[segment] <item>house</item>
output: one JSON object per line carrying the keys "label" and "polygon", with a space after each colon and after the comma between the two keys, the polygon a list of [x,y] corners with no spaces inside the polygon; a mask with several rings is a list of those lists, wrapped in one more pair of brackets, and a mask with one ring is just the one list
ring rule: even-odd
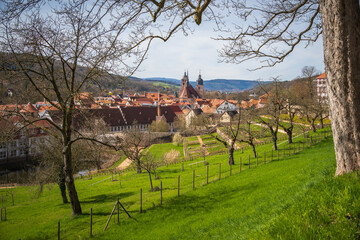
{"label": "house", "polygon": [[230,123],[233,119],[236,114],[237,114],[239,113],[235,110],[236,111],[231,111],[223,112],[225,113],[221,114],[220,119],[220,123]]}
{"label": "house", "polygon": [[216,109],[214,113],[221,114],[223,114],[225,112],[236,111],[238,108],[235,106],[237,105],[226,100],[224,100],[221,104],[216,107]]}
{"label": "house", "polygon": [[[83,126],[84,121],[90,120],[103,119],[105,123],[109,128],[109,132],[113,134],[119,133],[130,130],[134,129],[142,131],[147,131],[153,121],[160,118],[166,121],[169,125],[172,132],[173,130],[173,123],[175,119],[176,115],[174,110],[179,113],[180,109],[173,106],[172,107],[166,106],[117,106],[117,107],[97,109],[86,109],[79,111],[74,111],[74,118],[73,120],[74,128],[79,129]],[[50,119],[57,124],[61,124],[61,111],[49,111]]]}
{"label": "house", "polygon": [[200,109],[191,109],[187,114],[185,118],[186,124],[186,128],[188,128],[192,125],[194,121],[198,116],[202,114],[202,110]]}
{"label": "house", "polygon": [[[37,121],[34,125],[27,125],[27,123],[23,121],[23,118],[16,116],[10,116],[5,118],[0,121],[0,169],[16,170],[24,168],[28,165],[33,165],[35,157],[39,154],[40,148],[39,149],[40,144],[44,142],[48,136],[44,129],[52,127],[48,121],[44,120]],[[30,118],[30,120],[34,120],[37,118]]]}
{"label": "house", "polygon": [[324,72],[323,74],[319,75],[316,79],[316,84],[317,96],[319,97],[319,101],[324,101],[326,104],[328,101],[327,84],[326,73]]}

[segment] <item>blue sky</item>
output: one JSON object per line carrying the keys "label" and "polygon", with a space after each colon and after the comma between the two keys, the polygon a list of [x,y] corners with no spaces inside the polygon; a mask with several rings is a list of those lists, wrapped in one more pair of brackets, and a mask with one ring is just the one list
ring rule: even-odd
{"label": "blue sky", "polygon": [[212,32],[211,27],[204,26],[200,26],[199,29],[195,29],[194,33],[187,36],[179,33],[167,42],[154,42],[151,48],[147,59],[133,76],[139,77],[164,77],[180,79],[183,75],[185,69],[189,70],[190,80],[196,80],[200,69],[203,79],[207,80],[220,78],[233,79],[256,80],[260,79],[267,80],[271,77],[279,76],[281,80],[291,80],[301,75],[301,69],[305,66],[315,66],[319,71],[324,72],[323,52],[322,37],[315,43],[305,48],[305,44],[298,46],[290,56],[281,63],[271,68],[265,68],[255,71],[247,70],[258,66],[257,61],[251,61],[240,64],[219,63],[219,55],[217,51],[221,49],[223,42],[210,39],[217,34]]}

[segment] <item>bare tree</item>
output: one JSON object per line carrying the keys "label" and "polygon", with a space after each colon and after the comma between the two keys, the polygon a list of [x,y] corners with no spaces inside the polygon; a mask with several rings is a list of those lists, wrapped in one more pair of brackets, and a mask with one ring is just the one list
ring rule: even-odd
{"label": "bare tree", "polygon": [[156,175],[156,171],[159,167],[163,165],[163,161],[159,159],[156,155],[151,153],[147,150],[143,155],[140,162],[140,167],[145,170],[148,174],[150,183],[151,191],[155,191],[154,190],[151,173],[152,175],[153,173],[155,177]]}
{"label": "bare tree", "polygon": [[241,133],[237,140],[240,142],[247,143],[252,149],[254,158],[258,157],[257,156],[256,147],[256,139],[260,136],[259,132],[253,129],[254,124],[253,123],[254,119],[256,119],[256,114],[257,114],[255,110],[251,108],[247,109],[241,110],[243,116],[242,119],[242,125],[240,129]]}
{"label": "bare tree", "polygon": [[277,150],[278,130],[279,130],[280,116],[282,109],[284,100],[279,93],[281,92],[280,85],[278,78],[273,78],[272,89],[268,90],[263,87],[262,88],[266,94],[266,101],[264,106],[260,109],[260,113],[257,116],[256,121],[265,126],[269,129],[272,137],[273,145],[274,150]]}
{"label": "bare tree", "polygon": [[282,107],[282,112],[288,116],[283,120],[279,122],[279,126],[285,131],[288,136],[288,143],[291,144],[293,139],[294,120],[297,115],[300,111],[299,107],[300,103],[300,101],[298,97],[298,86],[297,84],[293,85],[288,89],[284,89],[281,93],[284,99],[282,102],[283,106]]}
{"label": "bare tree", "polygon": [[[72,146],[76,141],[88,138],[83,136],[78,137],[73,134],[73,114],[75,107],[75,98],[81,90],[89,84],[101,85],[100,79],[105,77],[110,78],[109,71],[113,72],[117,70],[127,75],[131,74],[144,58],[147,48],[143,51],[140,47],[141,40],[145,41],[142,34],[136,35],[143,30],[136,27],[135,21],[143,10],[145,6],[130,2],[84,1],[79,2],[69,1],[26,1],[17,3],[9,2],[3,5],[1,23],[1,44],[2,50],[9,54],[16,65],[16,72],[26,78],[39,94],[45,100],[61,112],[61,123],[58,125],[49,120],[55,130],[50,134],[59,135],[62,139],[62,153],[64,165],[64,172],[68,194],[70,200],[73,216],[82,212],[73,177],[73,167]],[[118,18],[112,23],[108,22],[110,15],[116,13]],[[135,63],[132,67],[128,64],[127,59]],[[120,67],[115,68],[115,59]],[[34,124],[34,120],[28,124]]]}
{"label": "bare tree", "polygon": [[220,136],[216,135],[212,135],[216,140],[220,142],[227,148],[228,152],[228,161],[229,165],[234,165],[234,157],[235,145],[240,132],[242,115],[240,110],[240,112],[230,119],[230,123],[223,126],[226,135],[226,138],[221,138]]}
{"label": "bare tree", "polygon": [[143,156],[146,151],[145,151],[152,143],[151,138],[151,134],[148,132],[143,132],[137,129],[133,129],[123,133],[122,139],[119,148],[124,154],[124,155],[135,163],[137,169],[137,173],[142,173],[141,160]]}
{"label": "bare tree", "polygon": [[235,29],[230,30],[230,36],[226,36],[219,39],[229,42],[222,53],[226,61],[238,63],[254,58],[261,59],[262,66],[272,66],[283,61],[294,49],[302,43],[308,44],[319,39],[321,34],[323,38],[325,67],[327,79],[330,111],[337,163],[337,167],[335,175],[339,175],[360,169],[360,112],[358,108],[360,101],[360,92],[356,90],[360,88],[360,70],[358,66],[360,53],[360,5],[358,0],[292,0],[286,1],[278,0],[262,1],[231,1],[228,5],[241,20],[241,24],[235,24]]}

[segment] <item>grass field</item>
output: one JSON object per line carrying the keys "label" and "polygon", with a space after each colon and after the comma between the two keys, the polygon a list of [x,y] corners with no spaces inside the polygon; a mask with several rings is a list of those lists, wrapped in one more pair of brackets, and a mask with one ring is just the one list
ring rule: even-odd
{"label": "grass field", "polygon": [[[70,218],[70,206],[61,204],[60,194],[56,185],[46,186],[39,198],[35,194],[37,186],[25,186],[12,189],[0,189],[7,211],[7,221],[0,222],[0,239],[57,239],[57,222],[60,221],[62,239],[87,239],[89,235],[89,218],[90,208],[93,208],[93,227],[94,239],[254,239],[264,238],[302,239],[301,234],[317,238],[327,238],[340,239],[345,230],[338,231],[332,230],[337,223],[341,229],[349,229],[351,236],[357,236],[358,226],[359,206],[352,202],[359,194],[359,182],[356,175],[333,179],[335,164],[332,141],[329,139],[289,157],[283,153],[293,152],[281,144],[280,159],[266,164],[262,162],[264,150],[270,152],[271,144],[258,146],[260,157],[259,166],[255,168],[257,159],[251,159],[251,166],[249,170],[247,159],[251,151],[235,152],[236,165],[232,169],[231,177],[226,154],[206,157],[209,164],[209,185],[206,184],[206,167],[201,164],[193,164],[196,160],[184,163],[184,171],[181,171],[181,163],[160,168],[157,173],[161,178],[154,181],[156,186],[163,184],[163,205],[160,207],[160,192],[150,192],[147,174],[136,174],[131,171],[116,177],[116,181],[111,181],[112,175],[102,175],[77,180],[76,184],[84,214],[74,218]],[[121,211],[119,227],[112,219],[106,232],[102,231],[117,197],[136,220],[128,219]],[[143,213],[139,214],[140,200],[139,190],[143,188]],[[180,197],[178,197],[178,176],[181,176],[180,185]],[[239,162],[241,156],[243,160],[241,174]],[[195,189],[193,189],[193,175],[195,169]],[[219,166],[221,162],[221,179],[219,182]],[[339,198],[344,195],[346,197],[338,203]],[[350,213],[350,220],[343,220]],[[11,200],[12,193],[14,197],[14,207]],[[319,205],[315,204],[320,200],[324,201]],[[319,191],[326,195],[319,196]],[[332,229],[327,236],[327,229]],[[296,140],[302,141],[301,137]]]}

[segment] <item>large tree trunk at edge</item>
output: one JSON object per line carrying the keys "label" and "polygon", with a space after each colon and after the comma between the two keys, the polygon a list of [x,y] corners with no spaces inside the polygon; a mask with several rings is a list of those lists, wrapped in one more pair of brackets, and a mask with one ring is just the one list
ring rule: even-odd
{"label": "large tree trunk at edge", "polygon": [[234,151],[234,147],[230,146],[231,147],[228,147],[229,162],[229,165],[234,165],[234,159],[233,155]]}
{"label": "large tree trunk at edge", "polygon": [[360,9],[358,0],[320,0],[320,8],[322,19],[324,47],[325,68],[327,77],[328,90],[330,110],[330,114],[334,139],[337,167],[335,175],[341,175],[345,173],[355,171],[360,169],[360,69],[359,65],[360,61]]}

